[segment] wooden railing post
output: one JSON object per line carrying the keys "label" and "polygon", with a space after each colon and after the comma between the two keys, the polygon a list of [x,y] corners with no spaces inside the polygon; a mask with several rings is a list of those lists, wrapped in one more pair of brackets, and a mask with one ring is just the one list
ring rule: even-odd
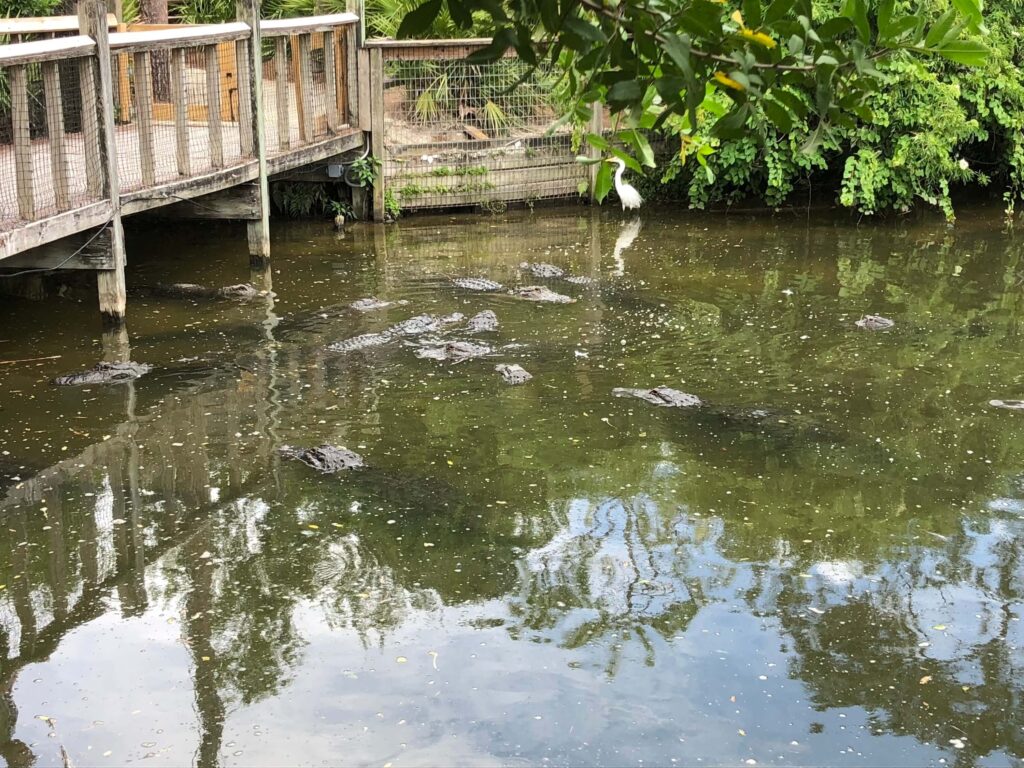
{"label": "wooden railing post", "polygon": [[[595,102],[592,106],[592,115],[589,128],[590,133],[600,135],[603,130],[603,104],[599,102]],[[589,196],[591,203],[597,203],[596,192],[596,182],[598,173],[600,169],[600,162],[595,162],[589,168]],[[601,152],[596,147],[590,146],[588,154],[591,159],[600,160],[601,156]]]}
{"label": "wooden railing post", "polygon": [[260,29],[259,0],[236,0],[237,19],[248,24],[251,30],[248,47],[248,58],[236,60],[239,80],[248,79],[249,85],[247,91],[250,103],[248,113],[251,118],[252,151],[258,163],[259,219],[247,222],[248,238],[251,265],[258,267],[265,264],[270,256],[269,197],[265,134],[265,113],[263,103],[263,80],[262,37]]}
{"label": "wooden railing post", "polygon": [[81,33],[92,37],[96,44],[96,55],[98,78],[98,100],[96,104],[82,106],[99,110],[99,134],[101,162],[104,168],[104,192],[111,205],[111,246],[114,268],[96,272],[101,314],[106,325],[119,326],[124,323],[126,308],[125,264],[126,257],[120,207],[120,187],[115,139],[114,106],[114,90],[107,22],[107,10],[105,0],[82,0],[79,7],[79,25]]}
{"label": "wooden railing post", "polygon": [[373,219],[381,223],[385,217],[384,202],[385,196],[384,165],[384,102],[383,93],[384,89],[383,52],[379,47],[369,50],[369,82],[371,134],[371,155],[380,163],[373,186]]}

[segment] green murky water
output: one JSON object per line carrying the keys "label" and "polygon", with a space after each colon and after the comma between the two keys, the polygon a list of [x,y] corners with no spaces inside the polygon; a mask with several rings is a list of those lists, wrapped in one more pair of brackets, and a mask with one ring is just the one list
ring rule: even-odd
{"label": "green murky water", "polygon": [[[1019,765],[1024,756],[1024,414],[991,408],[988,400],[1024,397],[1024,242],[991,211],[967,214],[954,230],[933,222],[858,227],[848,222],[645,213],[639,233],[615,212],[573,208],[495,217],[423,218],[337,237],[318,226],[277,226],[272,277],[276,299],[243,304],[139,298],[131,301],[131,356],[156,368],[134,385],[72,389],[49,386],[52,376],[91,366],[102,354],[92,298],[6,303],[1,357],[0,371],[0,445],[5,491],[0,507],[0,752],[10,765],[100,765],[745,765]],[[325,345],[425,312],[472,312],[494,309],[502,327],[478,337],[501,349],[496,356],[455,365],[418,358],[405,343],[347,355],[326,353]],[[135,243],[130,285],[178,280],[220,285],[246,280],[244,240],[236,230],[169,230]],[[550,262],[599,281],[591,288],[548,282],[579,300],[569,305],[539,305],[449,288],[449,277],[479,274],[514,286],[523,259]],[[329,478],[276,454],[279,445],[342,444],[366,456],[367,470]],[[708,407],[688,412],[611,396],[612,388],[666,385],[699,395]],[[362,316],[344,307],[368,294],[409,304]],[[492,370],[500,361],[519,362],[536,378],[511,388]],[[853,322],[867,311],[896,320],[889,332],[861,331]]]}

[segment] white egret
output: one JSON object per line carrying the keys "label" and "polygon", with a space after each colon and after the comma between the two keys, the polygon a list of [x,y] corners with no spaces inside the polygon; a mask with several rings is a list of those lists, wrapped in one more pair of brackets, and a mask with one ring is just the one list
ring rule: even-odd
{"label": "white egret", "polygon": [[643,199],[637,190],[630,184],[623,182],[622,178],[625,167],[624,161],[617,157],[607,158],[606,162],[612,162],[618,165],[614,178],[614,185],[621,202],[623,210],[628,210],[637,209],[641,206]]}

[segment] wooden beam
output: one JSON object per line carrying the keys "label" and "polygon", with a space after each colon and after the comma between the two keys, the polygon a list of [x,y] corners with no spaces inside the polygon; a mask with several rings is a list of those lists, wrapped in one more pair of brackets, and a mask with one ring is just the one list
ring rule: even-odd
{"label": "wooden beam", "polygon": [[222,168],[224,164],[223,135],[221,116],[220,65],[217,45],[210,45],[205,48],[206,60],[206,87],[207,115],[209,134],[210,163],[212,168]]}
{"label": "wooden beam", "polygon": [[15,229],[0,232],[0,261],[27,250],[79,232],[105,224],[114,215],[109,201],[103,200],[77,209],[36,220]]}
{"label": "wooden beam", "polygon": [[155,186],[155,161],[153,139],[153,101],[152,72],[150,54],[144,51],[134,53],[135,111],[142,180],[143,186],[150,187]]}
{"label": "wooden beam", "polygon": [[383,57],[381,49],[372,49],[370,53],[370,102],[371,124],[371,156],[381,163],[373,185],[373,220],[380,222],[384,220],[385,183],[383,169],[385,158],[384,123],[384,103],[383,94],[384,88]]}
{"label": "wooden beam", "polygon": [[55,204],[58,211],[65,211],[71,207],[70,200],[69,175],[61,90],[58,66],[56,62],[48,61],[43,63],[42,70],[46,108],[47,140],[51,163],[51,179],[54,191]]}
{"label": "wooden beam", "polygon": [[315,134],[312,92],[313,86],[311,68],[311,43],[310,34],[304,33],[297,36],[297,56],[295,56],[297,69],[296,86],[298,93],[297,103],[298,102],[300,137],[304,145],[312,142]]}
{"label": "wooden beam", "polygon": [[15,152],[16,180],[19,215],[23,220],[34,220],[35,214],[32,151],[30,131],[30,113],[29,109],[26,71],[24,65],[18,65],[9,69],[11,97],[13,140]]}
{"label": "wooden beam", "polygon": [[331,31],[323,33],[324,68],[325,84],[326,119],[329,132],[335,133],[339,126],[339,83],[337,65],[337,44],[335,34]]}
{"label": "wooden beam", "polygon": [[86,183],[90,201],[103,197],[104,175],[101,156],[101,140],[99,121],[99,106],[93,60],[89,58],[79,60],[79,77],[82,108],[81,117],[81,129],[86,165]]}
{"label": "wooden beam", "polygon": [[189,143],[188,114],[188,97],[185,79],[185,49],[173,49],[171,56],[171,97],[174,107],[175,136],[176,146],[176,163],[179,176],[187,177],[191,175],[191,161]]}
{"label": "wooden beam", "polygon": [[0,67],[7,67],[22,64],[37,64],[42,62],[64,60],[72,58],[94,55],[96,51],[95,42],[88,36],[81,35],[73,37],[33,41],[29,42],[4,45],[0,46]]}
{"label": "wooden beam", "polygon": [[114,259],[111,249],[111,236],[109,228],[104,227],[97,232],[82,232],[23,252],[0,261],[0,269],[9,270],[39,269],[44,270],[109,270],[114,268]]}
{"label": "wooden beam", "polygon": [[339,26],[358,24],[359,18],[355,13],[344,13],[316,16],[266,20],[260,21],[260,30],[262,37],[266,38],[331,31]]}
{"label": "wooden beam", "polygon": [[289,82],[287,65],[288,39],[280,36],[275,42],[275,54],[274,58],[278,143],[277,150],[281,152],[290,148],[290,141]]}
{"label": "wooden beam", "polygon": [[203,196],[155,209],[146,215],[154,218],[180,220],[232,220],[259,221],[262,216],[262,207],[260,201],[260,187],[258,181],[253,181]]}
{"label": "wooden beam", "polygon": [[172,25],[168,28],[149,31],[127,32],[117,32],[109,34],[110,46],[115,53],[132,53],[140,51],[168,50],[187,47],[202,47],[248,38],[251,32],[247,24],[236,22],[230,23],[189,26],[183,25]]}
{"label": "wooden beam", "polygon": [[[0,36],[21,35],[33,35],[79,32],[79,18],[75,15],[64,15],[62,16],[40,17],[21,17],[0,19]],[[107,14],[107,28],[113,28],[117,26],[117,17],[113,14]]]}

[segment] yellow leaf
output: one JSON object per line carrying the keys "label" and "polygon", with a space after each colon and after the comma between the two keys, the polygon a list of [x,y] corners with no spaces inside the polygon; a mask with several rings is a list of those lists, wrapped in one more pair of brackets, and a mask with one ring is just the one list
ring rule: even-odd
{"label": "yellow leaf", "polygon": [[450,466],[454,466],[454,462],[451,460],[447,460],[447,464]]}
{"label": "yellow leaf", "polygon": [[933,627],[934,630],[942,631],[946,629],[946,625],[942,624],[938,624]]}
{"label": "yellow leaf", "polygon": [[730,16],[731,20],[737,24],[741,27],[745,26],[741,11],[737,8]]}
{"label": "yellow leaf", "polygon": [[924,676],[919,680],[919,684],[922,685],[928,684],[932,679],[932,676],[928,675],[925,675],[927,676]]}
{"label": "yellow leaf", "polygon": [[746,89],[738,82],[729,77],[728,75],[721,71],[716,71],[714,74],[714,79],[722,85],[735,90],[742,91]]}
{"label": "yellow leaf", "polygon": [[777,44],[770,36],[762,32],[757,32],[744,28],[738,33],[743,37],[748,40],[770,49],[775,48]]}
{"label": "yellow leaf", "polygon": [[737,731],[740,736],[746,736],[746,732],[742,729],[738,729],[738,731]]}
{"label": "yellow leaf", "polygon": [[403,664],[407,662],[407,658],[403,656],[399,656],[396,658],[396,662],[400,664]]}
{"label": "yellow leaf", "polygon": [[201,659],[202,661],[206,662],[210,661],[211,657],[207,656],[202,656]]}
{"label": "yellow leaf", "polygon": [[308,528],[315,530],[318,530],[319,528],[320,527],[316,524],[308,524]]}

